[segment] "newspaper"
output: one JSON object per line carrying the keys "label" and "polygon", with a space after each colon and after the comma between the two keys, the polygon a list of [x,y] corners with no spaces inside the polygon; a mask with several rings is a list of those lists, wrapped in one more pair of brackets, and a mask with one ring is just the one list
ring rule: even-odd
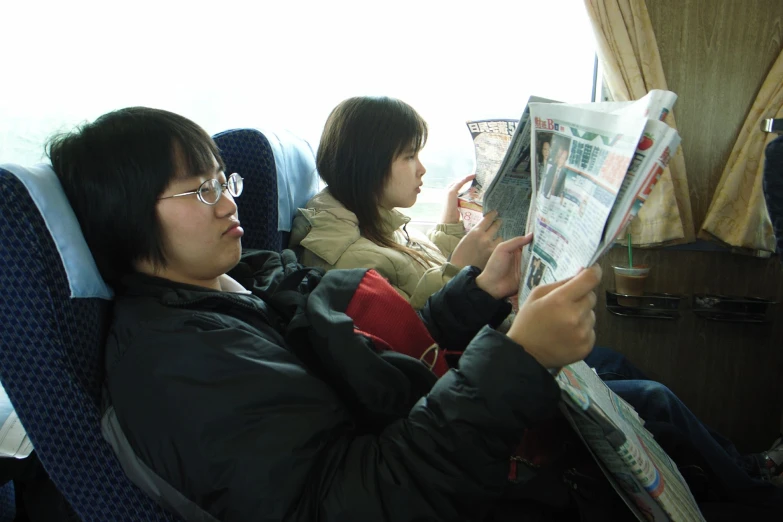
{"label": "newspaper", "polygon": [[[671,91],[654,90],[641,100],[634,102],[609,102],[575,105],[573,106],[590,110],[649,118],[617,196],[618,201],[632,201],[630,205],[616,205],[612,210],[608,219],[603,241],[589,265],[594,264],[612,245],[614,240],[638,212],[662,174],[672,154],[679,146],[680,138],[676,131],[663,122],[676,101],[676,95]],[[641,170],[642,176],[637,175]]]}
{"label": "newspaper", "polygon": [[500,236],[507,239],[525,234],[535,182],[532,175],[533,160],[541,155],[531,154],[532,131],[529,108],[531,103],[558,103],[549,99],[531,96],[519,122],[507,154],[487,190],[484,199],[484,211],[489,212],[496,209],[502,218]]}
{"label": "newspaper", "polygon": [[477,224],[483,217],[484,196],[487,188],[493,185],[514,136],[518,121],[506,119],[482,120],[468,121],[467,125],[473,141],[476,158],[476,166],[475,177],[468,188],[458,196],[458,209],[465,226],[468,230]]}
{"label": "newspaper", "polygon": [[[653,91],[636,102],[579,104],[566,104],[535,98],[530,99],[496,173],[483,176],[485,183],[480,203],[483,211],[497,210],[503,221],[500,234],[505,240],[532,231],[534,241],[523,251],[518,298],[519,307],[536,286],[566,279],[596,262],[628,225],[646,200],[680,141],[678,133],[663,122],[676,100],[676,94],[666,91]],[[611,391],[583,362],[562,369],[556,378],[563,392],[563,413],[585,443],[616,490],[640,520],[699,521],[703,519],[685,482],[669,458],[643,426],[643,422],[631,407]]]}
{"label": "newspaper", "polygon": [[565,416],[591,452],[614,487],[640,521],[700,521],[704,520],[688,487],[676,466],[644,427],[644,422],[630,405],[611,391],[584,362],[578,362],[563,369],[556,378],[564,397],[561,408]]}
{"label": "newspaper", "polygon": [[477,170],[475,179],[468,190],[460,195],[458,206],[466,228],[470,229],[489,211],[496,210],[502,219],[500,236],[506,239],[534,231],[534,241],[524,252],[517,305],[521,305],[534,287],[574,276],[581,268],[593,265],[611,246],[637,213],[651,192],[680,141],[678,133],[663,122],[676,100],[676,95],[670,91],[654,90],[638,101],[582,104],[564,104],[543,98],[531,97],[518,123],[513,126],[511,120],[485,120],[468,122],[476,153]]}
{"label": "newspaper", "polygon": [[476,151],[477,177],[468,189],[460,195],[459,208],[467,229],[472,228],[488,211],[497,210],[502,221],[500,236],[506,239],[534,231],[534,243],[525,253],[525,263],[519,296],[520,304],[537,284],[554,282],[571,276],[581,268],[595,263],[627,226],[646,200],[680,141],[678,133],[663,122],[676,100],[676,95],[670,91],[654,90],[639,101],[580,104],[565,104],[534,96],[530,98],[522,116],[515,126],[508,120],[485,120],[468,122]]}
{"label": "newspaper", "polygon": [[[458,205],[464,223],[468,230],[481,220],[484,214],[496,209],[503,217],[500,235],[505,238],[511,238],[525,233],[527,215],[532,193],[530,144],[531,132],[527,105],[520,120],[479,120],[467,122],[474,144],[476,159],[476,178],[467,191],[460,194]],[[505,136],[501,136],[499,132],[490,132],[493,126],[502,126],[502,121],[507,124]],[[552,100],[531,95],[528,102],[556,103]],[[487,142],[492,142],[493,146],[487,146]]]}
{"label": "newspaper", "polygon": [[[526,229],[534,232],[534,241],[526,251],[519,295],[520,306],[535,286],[565,279],[594,264],[629,224],[647,198],[680,141],[678,133],[659,119],[670,111],[677,96],[666,91],[653,91],[639,101],[619,104],[605,103],[576,106],[551,103],[530,103],[531,141],[531,182],[535,194],[527,211]],[[505,219],[506,212],[513,215],[512,208],[504,208],[498,212]],[[536,152],[548,148],[547,154]]]}

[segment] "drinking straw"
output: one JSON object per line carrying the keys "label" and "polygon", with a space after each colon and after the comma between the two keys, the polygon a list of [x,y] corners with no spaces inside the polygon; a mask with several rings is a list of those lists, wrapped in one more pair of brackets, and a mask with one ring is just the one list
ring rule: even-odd
{"label": "drinking straw", "polygon": [[632,247],[632,235],[630,231],[628,234],[628,258],[629,268],[633,268]]}

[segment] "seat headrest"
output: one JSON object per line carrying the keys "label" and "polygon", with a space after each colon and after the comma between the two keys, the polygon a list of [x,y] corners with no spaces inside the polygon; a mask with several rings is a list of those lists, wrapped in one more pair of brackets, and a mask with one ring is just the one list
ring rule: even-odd
{"label": "seat headrest", "polygon": [[51,166],[44,164],[28,167],[11,164],[2,164],[0,168],[15,175],[26,188],[46,224],[63,264],[68,281],[72,298],[97,298],[111,300],[114,293],[103,280],[85,240],[75,215],[66,197],[59,180]]}
{"label": "seat headrest", "polygon": [[291,232],[292,223],[298,208],[303,207],[318,192],[318,177],[316,170],[315,155],[309,142],[285,129],[260,129],[269,142],[273,152],[277,173],[278,195],[278,231]]}

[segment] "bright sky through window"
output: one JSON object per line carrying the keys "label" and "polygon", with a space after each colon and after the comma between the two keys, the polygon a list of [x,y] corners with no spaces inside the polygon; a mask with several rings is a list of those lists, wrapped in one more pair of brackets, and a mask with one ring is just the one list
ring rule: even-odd
{"label": "bright sky through window", "polygon": [[473,152],[465,120],[481,118],[519,118],[529,94],[570,102],[590,102],[594,60],[593,38],[582,0],[521,0],[470,2],[422,1],[225,1],[208,3],[164,0],[127,3],[71,1],[4,2],[0,10],[5,42],[14,42],[2,55],[6,76],[0,97],[0,162],[35,163],[42,159],[43,143],[49,135],[116,108],[133,105],[147,105],[182,113],[213,133],[233,127],[287,128],[311,141],[315,149],[328,112],[345,97],[364,94],[387,95],[403,99],[419,111],[430,125],[430,138],[421,158],[428,170],[424,191],[413,213],[423,219],[434,219],[442,196],[439,189],[473,169]]}

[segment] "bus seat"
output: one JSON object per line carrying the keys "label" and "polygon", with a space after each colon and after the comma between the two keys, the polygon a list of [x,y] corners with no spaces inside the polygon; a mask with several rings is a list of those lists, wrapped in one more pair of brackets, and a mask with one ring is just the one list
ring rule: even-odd
{"label": "bus seat", "polygon": [[0,488],[0,522],[14,522],[16,513],[15,498],[15,492],[13,482],[10,481]]}
{"label": "bus seat", "polygon": [[[63,245],[61,238],[54,240],[50,227],[74,231],[86,249],[78,224],[51,167],[43,165],[29,169],[13,165],[0,165],[0,192],[3,196],[3,211],[0,216],[0,301],[0,378],[45,469],[81,519],[87,521],[131,520],[178,521],[130,482],[100,430],[100,405],[103,376],[103,347],[110,301],[96,297],[74,298],[72,279],[66,274],[66,251],[78,250],[77,241]],[[53,190],[47,197],[61,198],[63,205],[52,219],[45,220],[26,185],[19,179],[35,169],[41,175],[51,177]],[[94,267],[91,255],[87,249],[86,254]]]}
{"label": "bus seat", "polygon": [[286,131],[263,131],[245,128],[224,131],[213,136],[226,165],[226,174],[237,172],[245,179],[244,193],[237,200],[240,219],[244,226],[243,248],[279,251],[287,247],[294,214],[297,208],[302,207],[314,196],[318,189],[318,179],[313,151],[307,142]]}

